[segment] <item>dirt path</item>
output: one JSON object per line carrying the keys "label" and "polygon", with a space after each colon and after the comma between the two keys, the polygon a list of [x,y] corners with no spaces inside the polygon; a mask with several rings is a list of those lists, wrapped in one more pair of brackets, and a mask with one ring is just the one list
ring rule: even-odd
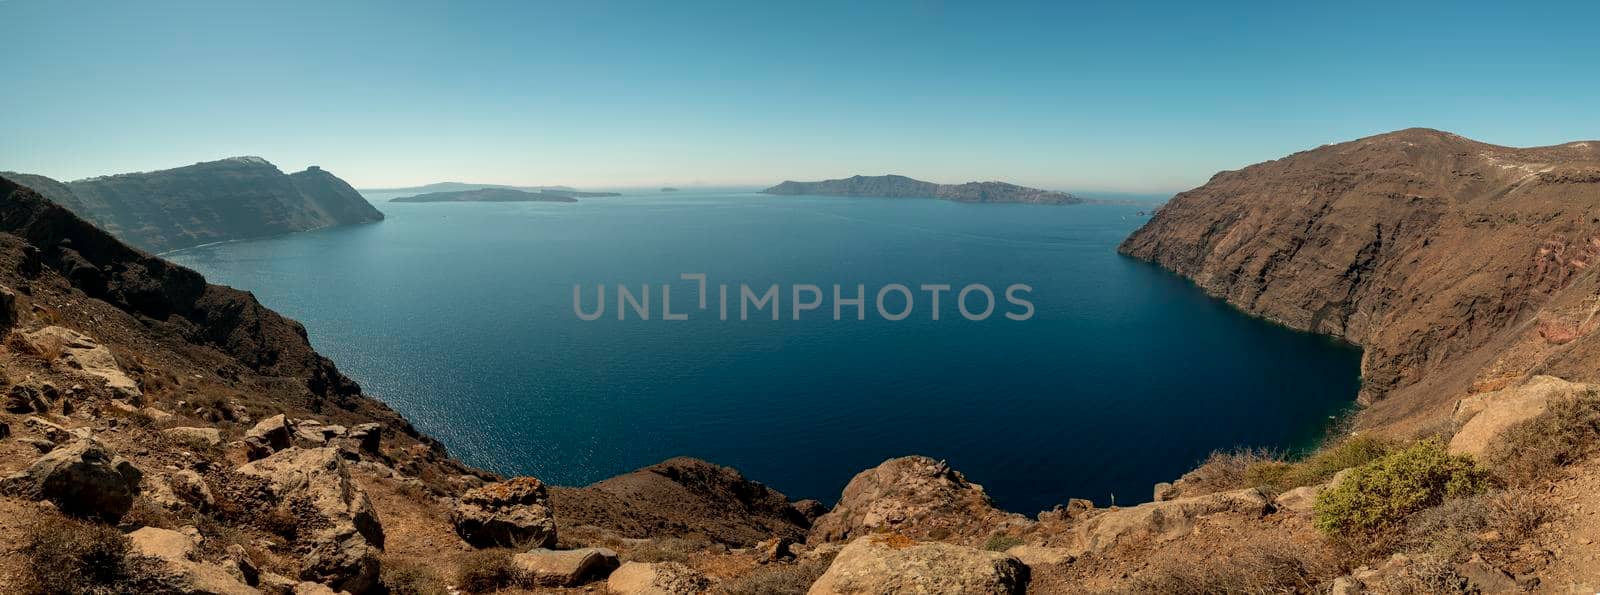
{"label": "dirt path", "polygon": [[1541,574],[1540,592],[1555,593],[1600,593],[1600,457],[1571,468],[1567,478],[1554,485],[1550,494],[1550,500],[1560,511],[1558,518],[1552,522],[1545,536],[1545,548],[1554,554],[1554,560]]}

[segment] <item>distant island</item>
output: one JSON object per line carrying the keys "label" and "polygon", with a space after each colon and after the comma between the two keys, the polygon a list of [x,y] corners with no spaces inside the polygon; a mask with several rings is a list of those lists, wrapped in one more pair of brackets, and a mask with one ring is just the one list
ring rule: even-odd
{"label": "distant island", "polygon": [[680,190],[674,187],[664,187],[660,188],[660,192],[676,192]]}
{"label": "distant island", "polygon": [[156,254],[199,245],[384,220],[384,216],[346,182],[315,165],[288,175],[261,157],[241,156],[159,171],[120,174],[63,182],[39,175],[0,171],[0,176],[32,189],[133,246]]}
{"label": "distant island", "polygon": [[561,202],[565,203],[578,202],[574,194],[585,194],[568,191],[550,190],[531,192],[507,188],[492,188],[428,193],[392,199],[388,202],[405,203],[461,202]]}
{"label": "distant island", "polygon": [[[370,193],[419,195],[425,194],[455,192],[488,189],[507,189],[535,193],[554,193],[576,198],[612,197],[622,195],[614,192],[586,192],[567,186],[523,186],[453,182],[441,182],[419,186],[395,188],[365,188],[360,191]],[[427,202],[425,201],[404,201],[393,200],[389,202]]]}
{"label": "distant island", "polygon": [[1085,203],[1084,199],[1068,193],[1030,188],[1002,182],[971,182],[955,185],[933,183],[898,175],[868,176],[857,175],[849,178],[810,182],[787,181],[767,189],[762,193],[777,195],[810,195],[895,198],[934,198],[960,202],[985,203],[1075,204]]}

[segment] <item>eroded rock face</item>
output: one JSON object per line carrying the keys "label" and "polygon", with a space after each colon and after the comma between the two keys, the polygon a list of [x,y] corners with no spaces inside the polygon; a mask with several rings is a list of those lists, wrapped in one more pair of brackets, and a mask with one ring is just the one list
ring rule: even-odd
{"label": "eroded rock face", "polygon": [[963,475],[939,461],[918,455],[890,460],[855,476],[845,488],[839,501],[831,511],[816,520],[807,538],[810,543],[841,541],[855,536],[884,531],[894,531],[914,538],[968,542],[986,537],[1004,526],[1028,523],[1023,517],[998,510],[980,485],[968,482]]}
{"label": "eroded rock face", "polygon": [[125,374],[117,364],[111,351],[88,336],[73,330],[58,326],[49,326],[24,335],[25,340],[37,351],[49,351],[57,355],[66,366],[89,376],[101,379],[119,397],[138,398],[141,394],[138,384]]}
{"label": "eroded rock face", "polygon": [[507,481],[494,483],[469,491],[463,495],[452,513],[452,520],[457,534],[474,547],[525,547],[544,548],[553,547],[556,541],[556,524],[546,488],[542,482],[532,477],[519,477]]}
{"label": "eroded rock face", "polygon": [[300,523],[298,550],[305,550],[299,579],[327,584],[339,590],[362,594],[376,585],[384,536],[379,519],[366,494],[353,484],[344,461],[334,448],[301,449],[290,448],[237,468],[236,473],[265,479],[279,505],[292,512]]}
{"label": "eroded rock face", "polygon": [[33,498],[52,501],[63,513],[115,522],[128,511],[139,492],[142,475],[140,470],[94,438],[86,438],[53,450],[43,455],[25,470],[4,480],[5,491]]}
{"label": "eroded rock face", "polygon": [[608,592],[612,595],[692,595],[704,592],[710,583],[701,573],[683,564],[674,562],[645,563],[639,562],[628,562],[610,574],[606,584]]}
{"label": "eroded rock face", "polygon": [[1265,515],[1269,509],[1268,499],[1256,487],[1242,490],[1143,504],[1133,507],[1108,510],[1089,516],[1071,527],[1064,535],[1052,539],[1052,546],[1063,548],[1067,554],[1074,556],[1106,551],[1118,546],[1143,541],[1166,541],[1187,535],[1192,532],[1200,519],[1210,515],[1228,513],[1257,517]]}
{"label": "eroded rock face", "polygon": [[1456,454],[1468,454],[1480,457],[1484,455],[1499,433],[1514,425],[1542,414],[1550,403],[1559,399],[1576,397],[1600,390],[1600,385],[1572,382],[1549,376],[1536,376],[1519,385],[1499,390],[1471,395],[1458,402],[1453,418],[1460,427],[1450,441],[1449,452]]}
{"label": "eroded rock face", "polygon": [[865,537],[855,540],[841,550],[828,569],[810,588],[809,595],[890,595],[904,593],[964,595],[977,593],[992,594],[1023,593],[1029,571],[1018,559],[1008,554],[942,543],[918,543],[900,535],[886,534]]}

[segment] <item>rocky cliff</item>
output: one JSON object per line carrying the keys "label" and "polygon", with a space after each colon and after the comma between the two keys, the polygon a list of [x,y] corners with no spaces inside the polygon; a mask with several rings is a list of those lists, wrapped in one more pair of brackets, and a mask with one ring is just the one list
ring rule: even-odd
{"label": "rocky cliff", "polygon": [[1122,252],[1172,270],[1247,312],[1299,329],[1336,336],[1364,347],[1362,401],[1374,405],[1364,417],[1369,424],[1440,420],[1462,394],[1505,387],[1540,372],[1589,381],[1597,376],[1600,342],[1594,338],[1599,282],[1590,267],[1600,252],[1600,141],[1533,148],[1498,147],[1436,130],[1410,129],[1322,147],[1216,175],[1203,186],[1177,195],[1119,247]]}
{"label": "rocky cliff", "polygon": [[1008,202],[1042,204],[1077,204],[1085,201],[1068,193],[1036,189],[1000,182],[971,182],[953,185],[932,183],[897,175],[871,176],[857,175],[849,178],[811,182],[786,181],[762,191],[767,194],[782,195],[811,195],[900,198],[936,198],[960,202],[993,203]]}
{"label": "rocky cliff", "polygon": [[4,173],[0,175],[27,186],[135,246],[155,253],[214,242],[250,238],[380,220],[384,217],[347,183],[315,166],[289,176],[259,157],[237,157],[167,170],[106,176],[62,183],[38,175]]}

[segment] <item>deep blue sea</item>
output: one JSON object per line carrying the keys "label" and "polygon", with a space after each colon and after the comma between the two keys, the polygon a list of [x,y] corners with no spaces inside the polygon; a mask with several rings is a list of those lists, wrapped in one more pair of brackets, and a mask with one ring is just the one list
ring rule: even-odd
{"label": "deep blue sea", "polygon": [[[1144,221],[1138,205],[973,205],[934,200],[792,197],[685,191],[555,203],[401,204],[369,196],[389,218],[382,223],[190,249],[167,256],[218,282],[253,291],[263,303],[305,323],[314,345],[360,383],[469,463],[508,474],[530,474],[559,485],[581,485],[682,454],[728,465],[791,496],[833,502],[852,475],[893,456],[922,454],[949,461],[1008,509],[1029,514],[1076,497],[1127,504],[1150,500],[1152,483],[1178,477],[1213,449],[1247,446],[1293,449],[1313,444],[1349,406],[1359,388],[1357,349],[1246,317],[1165,270],[1116,254],[1116,244]],[[1004,296],[986,321],[966,321],[944,293],[938,322],[920,284],[1030,285],[1035,314],[1027,321],[1008,320]],[[781,321],[764,315],[718,321],[715,286],[780,286]],[[915,289],[912,314],[900,322],[881,319],[873,302],[876,290],[893,282]],[[651,320],[616,320],[615,286],[652,284]],[[833,284],[852,298],[856,283],[867,286],[867,320],[831,320]],[[601,320],[580,321],[573,308],[573,285],[581,283],[589,310],[598,284],[607,284],[608,308]],[[822,307],[790,320],[790,290],[795,284],[818,284],[825,293]],[[697,283],[678,279],[681,273],[705,273],[713,290],[708,310],[698,310]],[[672,309],[689,320],[660,320],[661,283],[672,283]],[[905,300],[896,292],[887,303],[899,311]]]}

